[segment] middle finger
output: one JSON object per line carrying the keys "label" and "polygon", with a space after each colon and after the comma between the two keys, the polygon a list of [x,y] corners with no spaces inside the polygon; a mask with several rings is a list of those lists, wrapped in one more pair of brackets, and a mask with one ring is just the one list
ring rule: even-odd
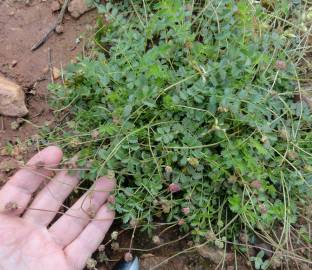
{"label": "middle finger", "polygon": [[100,177],[95,183],[88,192],[87,192],[60,218],[51,226],[49,230],[56,242],[63,248],[73,241],[82,231],[92,219],[95,215],[100,207],[105,203],[109,194],[113,189],[116,183],[111,179]]}
{"label": "middle finger", "polygon": [[39,192],[31,204],[27,209],[23,217],[23,218],[39,225],[46,226],[52,221],[64,201],[69,195],[78,183],[78,175],[70,175],[65,171],[61,171]]}

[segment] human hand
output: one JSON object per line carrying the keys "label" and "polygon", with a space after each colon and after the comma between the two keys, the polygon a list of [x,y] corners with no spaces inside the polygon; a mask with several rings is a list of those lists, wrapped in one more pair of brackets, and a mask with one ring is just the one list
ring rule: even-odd
{"label": "human hand", "polygon": [[0,269],[30,270],[70,270],[83,269],[88,259],[97,248],[103,240],[106,233],[113,222],[114,214],[108,207],[106,203],[109,193],[114,187],[114,181],[103,177],[97,180],[90,190],[83,195],[80,199],[59,218],[51,224],[63,202],[67,198],[79,181],[78,176],[69,175],[65,170],[60,170],[40,191],[32,200],[33,193],[37,191],[44,181],[50,178],[52,172],[51,168],[56,168],[62,158],[62,152],[58,147],[50,146],[37,154],[27,163],[26,167],[18,171],[3,187],[0,191]]}

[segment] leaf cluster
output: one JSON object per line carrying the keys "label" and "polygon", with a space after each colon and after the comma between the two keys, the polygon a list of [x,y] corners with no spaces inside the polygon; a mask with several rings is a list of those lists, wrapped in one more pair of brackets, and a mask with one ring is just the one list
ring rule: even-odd
{"label": "leaf cluster", "polygon": [[[271,11],[257,3],[241,0],[179,1],[162,0],[158,1],[124,1],[112,4],[98,5],[99,12],[105,16],[105,23],[99,20],[99,27],[94,40],[97,47],[95,56],[82,58],[67,68],[65,85],[54,85],[50,87],[54,95],[52,103],[58,108],[69,108],[70,117],[63,124],[46,134],[48,141],[61,143],[69,154],[79,152],[81,168],[87,165],[90,170],[83,172],[83,177],[92,181],[100,175],[114,174],[118,184],[115,208],[124,223],[138,219],[145,230],[152,230],[154,222],[161,219],[171,222],[185,221],[181,228],[192,233],[197,240],[202,239],[212,232],[219,237],[224,236],[232,240],[244,226],[251,231],[270,231],[278,223],[295,223],[299,214],[298,206],[302,206],[311,189],[312,176],[311,163],[311,114],[305,102],[294,102],[294,96],[298,90],[298,71],[295,62],[297,50],[292,50],[298,43],[297,37],[287,37],[284,31],[290,27],[273,18],[290,16],[299,7],[286,1],[277,1],[281,8],[274,8],[278,13],[273,16]],[[178,184],[181,190],[172,193],[169,188],[171,183]]]}

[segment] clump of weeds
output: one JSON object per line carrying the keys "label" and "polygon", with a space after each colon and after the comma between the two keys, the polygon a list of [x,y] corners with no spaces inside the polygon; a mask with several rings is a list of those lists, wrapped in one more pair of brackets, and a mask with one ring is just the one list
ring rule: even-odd
{"label": "clump of weeds", "polygon": [[[87,169],[82,171],[82,178],[91,181],[102,175],[114,176],[117,181],[114,206],[118,217],[124,224],[135,223],[137,229],[149,232],[159,242],[153,233],[156,223],[160,221],[175,225],[184,233],[190,233],[196,246],[209,243],[223,250],[230,243],[238,253],[247,254],[246,247],[266,244],[270,247],[250,257],[256,269],[265,269],[274,263],[287,265],[292,261],[309,264],[311,247],[310,217],[307,213],[311,203],[312,165],[312,134],[311,129],[312,115],[302,89],[309,81],[306,76],[308,63],[309,37],[311,33],[312,11],[308,2],[303,0],[257,1],[244,0],[174,1],[167,0],[151,1],[129,1],[125,0],[96,4],[100,15],[89,56],[80,57],[77,62],[67,67],[63,84],[51,84],[52,104],[62,120],[55,128],[43,130],[45,140],[61,145],[69,155],[79,154],[78,166]],[[297,245],[307,247],[306,252],[297,252]]]}

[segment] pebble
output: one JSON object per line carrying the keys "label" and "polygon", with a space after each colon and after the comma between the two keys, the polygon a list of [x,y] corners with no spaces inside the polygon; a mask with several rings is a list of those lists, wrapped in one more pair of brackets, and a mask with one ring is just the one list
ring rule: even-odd
{"label": "pebble", "polygon": [[60,34],[64,32],[64,27],[61,25],[57,25],[55,29],[55,32],[59,34]]}
{"label": "pebble", "polygon": [[89,6],[88,6],[85,0],[73,0],[69,3],[68,8],[68,10],[71,16],[77,19],[78,18],[85,13],[90,10],[94,8]]}
{"label": "pebble", "polygon": [[17,65],[18,61],[17,60],[13,60],[11,64],[11,67],[15,67]]}
{"label": "pebble", "polygon": [[54,67],[53,66],[52,71],[53,79],[56,80],[60,78],[61,74],[61,72],[58,68]]}
{"label": "pebble", "polygon": [[218,264],[223,260],[224,256],[224,251],[215,247],[208,246],[206,245],[207,246],[202,246],[198,248],[197,247],[197,252],[203,257],[208,259],[210,261],[216,264]]}
{"label": "pebble", "polygon": [[51,4],[50,9],[51,7],[52,12],[56,12],[56,11],[60,10],[61,6],[59,2],[57,1],[53,1]]}

